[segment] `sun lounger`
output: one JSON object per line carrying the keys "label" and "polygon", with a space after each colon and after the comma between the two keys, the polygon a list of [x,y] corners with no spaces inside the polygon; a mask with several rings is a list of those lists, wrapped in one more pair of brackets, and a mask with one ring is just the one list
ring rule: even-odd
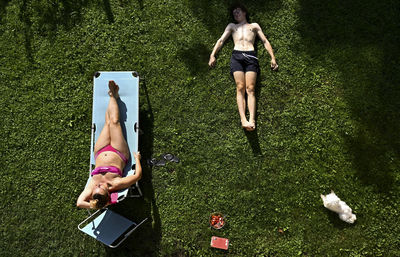
{"label": "sun lounger", "polygon": [[[95,166],[94,149],[94,145],[105,123],[105,113],[107,108],[109,96],[108,93],[108,82],[113,79],[119,87],[119,95],[118,104],[120,112],[120,121],[124,136],[128,144],[130,152],[138,152],[139,120],[139,77],[137,72],[96,72],[94,78],[92,124],[89,177],[86,184],[86,187],[91,179],[90,175]],[[138,223],[133,222],[118,214],[106,207],[105,209],[99,210],[92,214],[88,210],[90,216],[77,226],[80,230],[111,247],[116,247],[120,244],[136,229],[147,220],[147,218]],[[142,194],[138,182],[131,187],[111,194],[111,203],[115,204],[123,200],[128,197],[140,197]],[[134,158],[130,158],[123,172],[123,177],[134,174],[135,161]]]}

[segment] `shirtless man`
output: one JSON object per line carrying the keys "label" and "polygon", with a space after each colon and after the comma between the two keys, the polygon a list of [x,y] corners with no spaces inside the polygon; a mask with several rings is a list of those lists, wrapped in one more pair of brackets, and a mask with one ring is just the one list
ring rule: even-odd
{"label": "shirtless man", "polygon": [[[256,23],[249,24],[247,21],[247,11],[245,7],[239,4],[232,7],[233,18],[236,20],[236,24],[232,23],[228,24],[223,34],[214,47],[208,63],[210,67],[214,67],[216,63],[216,59],[215,56],[222,47],[231,34],[234,42],[234,48],[230,62],[231,72],[234,78],[237,88],[237,103],[241,121],[242,127],[248,131],[252,131],[255,130],[255,116],[256,110],[255,87],[257,76],[259,69],[258,59],[254,50],[254,44],[257,34],[271,57],[271,70],[277,70],[278,66],[276,62],[272,47],[262,31],[261,27]],[[247,92],[247,105],[249,112],[249,120],[247,120],[245,112],[246,108],[246,102],[245,95]]]}

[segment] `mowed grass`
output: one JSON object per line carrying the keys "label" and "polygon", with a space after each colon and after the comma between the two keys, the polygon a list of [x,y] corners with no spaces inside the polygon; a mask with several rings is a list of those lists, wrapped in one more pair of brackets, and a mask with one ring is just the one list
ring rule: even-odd
{"label": "mowed grass", "polygon": [[[227,10],[231,1],[200,1],[56,0],[52,1],[6,0],[0,3],[0,39],[1,127],[1,231],[0,256],[322,256],[400,256],[399,200],[400,136],[399,97],[399,5],[397,1],[370,1],[322,2],[313,0],[269,1],[246,1],[253,22],[259,23],[273,46],[280,68],[279,72],[269,71],[269,55],[257,40],[258,55],[262,69],[257,86],[257,130],[250,134],[240,128],[235,97],[235,85],[229,74],[229,60],[233,42],[228,40],[218,56],[216,69],[207,68],[209,53],[229,21]],[[134,220],[149,216],[150,220],[117,249],[110,249],[79,231],[76,226],[86,217],[86,211],[77,209],[75,203],[88,177],[93,72],[135,70],[141,74],[140,105],[140,148],[144,173],[141,185],[145,195],[143,199],[127,200],[113,209]],[[349,226],[323,207],[320,195],[332,191],[348,203],[358,217],[356,223]],[[158,168],[148,167],[146,160],[167,152],[177,155],[182,162]],[[218,231],[208,228],[208,217],[213,210],[227,214],[227,226]],[[228,252],[210,248],[210,238],[214,235],[231,239]]]}

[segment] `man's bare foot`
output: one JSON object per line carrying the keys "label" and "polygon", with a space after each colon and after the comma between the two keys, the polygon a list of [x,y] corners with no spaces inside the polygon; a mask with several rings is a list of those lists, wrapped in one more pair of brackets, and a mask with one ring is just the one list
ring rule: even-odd
{"label": "man's bare foot", "polygon": [[247,130],[249,131],[254,131],[256,127],[255,122],[256,121],[249,121],[250,127],[251,128]]}
{"label": "man's bare foot", "polygon": [[117,99],[119,98],[119,92],[118,94],[119,88],[119,86],[112,80],[110,80],[109,83],[109,89],[110,89],[108,93],[111,96],[109,97],[113,97]]}
{"label": "man's bare foot", "polygon": [[246,119],[245,121],[241,121],[242,127],[243,128],[248,131],[251,131],[252,130],[252,126]]}

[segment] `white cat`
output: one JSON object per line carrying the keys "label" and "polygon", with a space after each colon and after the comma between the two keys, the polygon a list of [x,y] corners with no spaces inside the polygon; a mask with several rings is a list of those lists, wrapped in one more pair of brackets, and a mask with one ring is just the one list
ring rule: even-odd
{"label": "white cat", "polygon": [[343,201],[340,200],[332,190],[331,193],[325,196],[321,194],[321,197],[323,201],[323,203],[326,208],[339,214],[340,219],[344,221],[349,223],[353,223],[356,219],[356,215],[352,213],[352,209]]}

